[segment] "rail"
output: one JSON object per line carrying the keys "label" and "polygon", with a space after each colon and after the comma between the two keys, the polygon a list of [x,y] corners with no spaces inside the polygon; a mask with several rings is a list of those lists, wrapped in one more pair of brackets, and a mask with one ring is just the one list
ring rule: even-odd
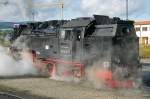
{"label": "rail", "polygon": [[[1,98],[4,99],[26,99],[17,95],[12,94],[4,92],[0,92],[0,98],[1,99]],[[2,97],[3,97],[4,98],[2,98]]]}

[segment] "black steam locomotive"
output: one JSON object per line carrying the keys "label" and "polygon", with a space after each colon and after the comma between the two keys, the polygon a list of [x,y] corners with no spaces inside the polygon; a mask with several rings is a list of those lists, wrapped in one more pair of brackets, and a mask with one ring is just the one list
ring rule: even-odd
{"label": "black steam locomotive", "polygon": [[70,20],[65,20],[61,21],[59,20],[55,20],[43,22],[28,23],[23,25],[15,26],[14,29],[14,34],[12,38],[12,40],[14,40],[19,37],[22,36],[26,38],[25,41],[28,47],[35,53],[38,58],[43,59],[57,59],[72,62],[78,62],[84,64],[85,68],[87,68],[91,66],[96,63],[98,63],[98,66],[103,66],[107,68],[112,71],[113,75],[115,75],[115,73],[120,76],[119,77],[115,79],[131,79],[131,77],[136,77],[138,74],[139,70],[141,66],[139,62],[139,48],[138,43],[139,41],[134,29],[133,21],[125,21],[120,19],[116,17],[112,18],[110,18],[107,16],[98,15],[94,15],[94,17],[86,17],[78,18]]}

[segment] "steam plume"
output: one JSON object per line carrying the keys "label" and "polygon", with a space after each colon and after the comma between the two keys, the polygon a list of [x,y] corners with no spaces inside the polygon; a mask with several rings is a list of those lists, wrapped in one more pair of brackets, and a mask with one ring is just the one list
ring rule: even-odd
{"label": "steam plume", "polygon": [[0,76],[17,76],[24,75],[33,74],[33,75],[37,74],[37,70],[34,66],[30,55],[27,52],[26,54],[27,50],[26,52],[27,48],[26,49],[25,44],[21,43],[20,42],[19,44],[20,40],[24,39],[21,37],[13,44],[16,45],[16,43],[19,47],[17,48],[23,48],[23,51],[19,53],[11,53],[7,50],[8,48],[0,46]]}

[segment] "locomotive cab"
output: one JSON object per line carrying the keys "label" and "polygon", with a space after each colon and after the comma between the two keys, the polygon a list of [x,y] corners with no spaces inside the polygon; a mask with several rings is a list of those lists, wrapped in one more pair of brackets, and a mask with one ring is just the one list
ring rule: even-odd
{"label": "locomotive cab", "polygon": [[[62,26],[60,30],[60,42],[59,40],[60,48],[60,54],[61,58],[71,61],[78,61],[85,64],[85,66],[92,66],[96,64],[94,63],[98,63],[97,67],[104,66],[105,66],[109,68],[113,73],[117,80],[118,79],[129,79],[130,77],[137,76],[140,67],[139,58],[138,38],[135,33],[134,27],[132,21],[125,21],[121,20],[118,18],[114,18],[112,19],[107,16],[103,16],[95,15],[94,18],[80,18],[72,20]],[[117,75],[118,77],[115,76]]]}
{"label": "locomotive cab", "polygon": [[79,19],[74,19],[63,25],[60,30],[60,37],[59,35],[60,41],[59,40],[60,44],[60,57],[67,60],[74,61],[80,61],[82,59],[83,53],[83,46],[84,32],[87,25],[92,21],[91,18],[77,18]]}

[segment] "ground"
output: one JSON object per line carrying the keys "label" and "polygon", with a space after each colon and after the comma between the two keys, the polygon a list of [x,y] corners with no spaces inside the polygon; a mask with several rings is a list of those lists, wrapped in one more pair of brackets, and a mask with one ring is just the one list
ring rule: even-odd
{"label": "ground", "polygon": [[81,83],[68,82],[64,82],[52,80],[48,78],[16,78],[12,79],[1,79],[0,82],[0,91],[3,92],[4,92],[17,95],[26,99],[129,99],[148,99],[150,98],[141,92],[143,91],[137,90],[133,90],[129,89],[119,90],[99,90],[95,89],[90,86],[87,86]]}

